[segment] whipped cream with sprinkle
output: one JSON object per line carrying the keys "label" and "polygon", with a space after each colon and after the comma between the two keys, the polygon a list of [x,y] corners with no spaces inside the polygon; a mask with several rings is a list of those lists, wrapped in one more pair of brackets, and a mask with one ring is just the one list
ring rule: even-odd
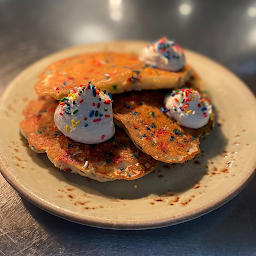
{"label": "whipped cream with sprinkle", "polygon": [[157,42],[144,48],[141,53],[139,57],[139,60],[144,63],[150,65],[155,68],[161,69],[174,72],[180,71],[185,65],[185,58],[183,49],[178,46],[177,44],[172,41],[168,41],[165,37]]}
{"label": "whipped cream with sprinkle", "polygon": [[165,98],[165,105],[166,109],[165,112],[174,119],[181,125],[186,127],[191,128],[197,129],[202,127],[207,124],[210,118],[213,119],[212,109],[212,105],[205,99],[202,96],[199,92],[191,88],[189,89],[181,89],[173,90],[171,94]]}
{"label": "whipped cream with sprinkle", "polygon": [[113,115],[111,98],[111,94],[109,94],[105,91],[101,91],[89,82],[86,86],[81,85],[79,88],[75,88],[65,97],[61,100],[55,111],[54,117],[54,121],[58,129],[66,136],[75,141],[88,144],[95,144],[103,142],[111,138],[115,134],[115,129],[113,119]]}

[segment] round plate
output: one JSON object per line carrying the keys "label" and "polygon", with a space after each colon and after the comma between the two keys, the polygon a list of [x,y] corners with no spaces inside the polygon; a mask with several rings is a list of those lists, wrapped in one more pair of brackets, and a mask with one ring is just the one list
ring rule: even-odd
{"label": "round plate", "polygon": [[184,164],[159,164],[155,171],[138,180],[132,181],[118,181],[103,183],[87,179],[76,174],[66,173],[55,168],[47,158],[45,154],[36,154],[27,145],[26,141],[19,133],[19,123],[23,118],[22,111],[29,101],[37,98],[34,89],[39,74],[50,64],[55,61],[66,57],[88,52],[111,50],[127,52],[139,52],[146,42],[130,41],[89,45],[68,49],[49,56],[39,61],[20,74],[10,85],[2,96],[2,103],[0,109],[1,132],[0,137],[0,158],[3,175],[8,181],[20,194],[39,207],[53,214],[72,221],[98,227],[125,229],[140,229],[165,226],[183,222],[202,215],[220,206],[231,199],[243,189],[253,177],[255,166],[256,138],[256,120],[255,111],[256,107],[255,98],[241,80],[219,64],[201,55],[187,50],[186,54],[187,60],[201,76],[210,94],[218,116],[216,128],[201,144],[202,153],[192,160]]}

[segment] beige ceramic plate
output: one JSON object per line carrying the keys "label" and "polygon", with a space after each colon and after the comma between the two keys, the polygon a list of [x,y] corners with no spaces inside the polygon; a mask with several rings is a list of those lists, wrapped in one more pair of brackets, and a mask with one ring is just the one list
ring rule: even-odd
{"label": "beige ceramic plate", "polygon": [[134,229],[160,227],[182,222],[202,215],[220,206],[232,198],[246,186],[253,176],[255,167],[256,133],[255,98],[243,83],[243,82],[223,67],[209,59],[191,51],[186,51],[187,60],[202,77],[211,95],[218,114],[218,122],[221,126],[216,125],[216,129],[201,144],[202,153],[190,162],[172,165],[162,164],[152,173],[136,181],[118,181],[103,183],[90,180],[75,174],[65,173],[55,168],[43,153],[38,155],[28,148],[26,142],[19,134],[19,122],[22,118],[22,111],[29,101],[36,98],[34,86],[37,81],[37,77],[51,62],[73,55],[88,52],[110,50],[139,52],[146,42],[118,42],[120,43],[99,44],[79,47],[66,50],[44,58],[27,69],[14,80],[2,96],[0,121],[1,125],[0,143],[1,165],[3,175],[18,192],[34,204],[47,211],[66,219],[81,223],[100,227],[124,229]]}

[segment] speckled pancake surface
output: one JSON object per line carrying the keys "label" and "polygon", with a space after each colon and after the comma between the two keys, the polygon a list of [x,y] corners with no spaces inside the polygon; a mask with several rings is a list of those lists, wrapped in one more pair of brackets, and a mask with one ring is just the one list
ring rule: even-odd
{"label": "speckled pancake surface", "polygon": [[71,89],[85,84],[89,81],[96,84],[102,90],[106,90],[114,94],[121,93],[125,91],[138,90],[166,88],[174,88],[184,84],[190,77],[193,71],[191,67],[187,64],[180,72],[171,72],[158,69],[145,65],[138,60],[138,55],[133,53],[102,52],[100,53],[87,53],[59,60],[49,65],[43,73],[39,75],[40,79],[36,85],[35,89],[38,95],[43,96],[47,95],[59,99],[67,95]]}
{"label": "speckled pancake surface", "polygon": [[55,126],[53,116],[58,103],[55,99],[48,97],[42,97],[35,101],[31,101],[24,111],[25,119],[20,124],[21,132],[27,139],[31,148],[36,152],[41,153],[46,153],[51,162],[57,167],[64,170],[70,169],[74,172],[87,177],[101,181],[106,181],[120,179],[133,180],[141,177],[152,171],[157,165],[157,161],[137,149],[123,130],[117,127],[116,132],[113,138],[100,144],[90,145],[75,142],[62,134]]}
{"label": "speckled pancake surface", "polygon": [[120,95],[115,95],[113,107],[114,117],[120,122],[122,123],[126,131],[137,146],[144,152],[150,155],[157,160],[168,163],[181,163],[187,160],[194,158],[196,154],[200,153],[199,144],[199,139],[191,135],[185,128],[180,126],[176,122],[161,111],[165,94],[165,91],[161,90],[154,91],[131,92]]}

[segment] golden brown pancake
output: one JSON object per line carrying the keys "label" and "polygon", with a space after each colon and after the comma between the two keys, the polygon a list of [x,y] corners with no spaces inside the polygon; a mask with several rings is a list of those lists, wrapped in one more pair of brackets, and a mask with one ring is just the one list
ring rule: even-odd
{"label": "golden brown pancake", "polygon": [[122,93],[126,91],[137,90],[173,88],[184,85],[184,84],[190,77],[193,71],[191,67],[187,64],[180,72],[171,72],[158,69],[145,65],[138,60],[138,55],[131,53],[104,52],[102,53],[88,53],[60,60],[52,64],[39,76],[40,80],[35,87],[37,94],[41,96],[51,96],[56,99],[60,99],[67,95],[72,88],[84,85],[89,81],[95,84],[102,90],[106,90],[114,94]]}
{"label": "golden brown pancake", "polygon": [[59,102],[49,97],[42,97],[35,101],[31,101],[24,111],[25,119],[20,123],[21,133],[27,139],[32,150],[38,153],[46,153],[51,162],[58,168],[65,170],[71,169],[72,172],[100,181],[108,181],[118,179],[131,180],[139,178],[154,170],[158,162],[148,155],[138,150],[123,130],[117,127],[116,132],[113,138],[103,143],[92,145],[83,144],[72,140],[64,136],[57,128],[54,123],[54,112]]}
{"label": "golden brown pancake", "polygon": [[189,130],[177,124],[178,123],[161,111],[166,91],[164,90],[157,90],[153,91],[130,92],[114,96],[113,110],[114,116],[118,121],[117,124],[123,126],[129,136],[142,151],[150,155],[157,160],[168,163],[181,163],[191,159],[197,154],[200,153],[199,144],[199,139],[196,137],[190,134]]}

